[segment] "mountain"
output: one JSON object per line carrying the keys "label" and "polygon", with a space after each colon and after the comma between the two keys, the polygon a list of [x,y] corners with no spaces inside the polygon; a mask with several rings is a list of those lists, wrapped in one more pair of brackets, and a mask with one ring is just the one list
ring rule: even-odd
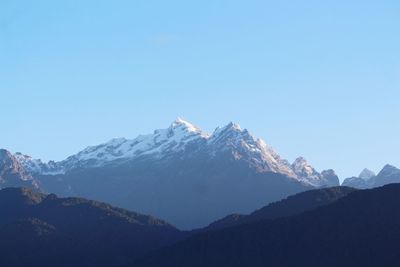
{"label": "mountain", "polygon": [[150,254],[132,266],[144,266],[149,267],[164,266],[218,267],[261,266],[365,266],[397,266],[400,259],[398,248],[400,237],[400,212],[400,184],[392,184],[380,188],[355,191],[333,203],[295,216],[257,222],[199,234],[191,237],[172,246]]}
{"label": "mountain", "polygon": [[149,251],[175,242],[186,235],[162,220],[117,208],[104,203],[77,198],[58,198],[55,194],[47,195],[23,188],[8,188],[0,191],[0,255],[2,265],[7,266],[119,266],[127,263]]}
{"label": "mountain", "polygon": [[363,170],[359,177],[353,177],[345,179],[342,184],[344,186],[348,186],[361,189],[372,188],[381,186],[392,183],[400,183],[400,170],[392,165],[386,165],[376,176],[374,172],[367,169]]}
{"label": "mountain", "polygon": [[359,174],[361,175],[357,176],[362,179],[367,180],[372,178],[376,176],[376,174],[372,171],[366,168]]}
{"label": "mountain", "polygon": [[326,170],[321,173],[317,172],[303,157],[298,157],[292,165],[292,169],[297,176],[299,180],[312,185],[316,187],[328,187],[335,186],[339,185],[339,178],[333,170]]}
{"label": "mountain", "polygon": [[230,215],[209,225],[209,226],[201,230],[205,231],[214,230],[230,227],[241,224],[246,224],[269,219],[275,219],[285,217],[292,216],[330,204],[342,198],[355,191],[356,189],[348,187],[335,187],[311,190],[294,195],[280,201],[272,203],[248,215],[242,215],[236,214]]}
{"label": "mountain", "polygon": [[15,156],[14,156],[8,151],[0,148],[0,188],[18,186],[23,186],[31,188],[39,188],[38,183],[29,172],[25,170],[25,169]]}
{"label": "mountain", "polygon": [[400,169],[388,164],[379,172],[377,176],[372,178],[373,180],[373,185],[374,187],[381,186],[392,183],[400,183]]}
{"label": "mountain", "polygon": [[373,186],[373,178],[376,176],[374,172],[369,170],[370,169],[365,168],[360,174],[359,176],[355,177],[346,178],[342,183],[342,186],[347,186],[355,188],[362,189],[372,188]]}
{"label": "mountain", "polygon": [[125,208],[147,214],[151,214],[166,220],[183,229],[190,229],[202,227],[228,214],[235,213],[248,213],[269,203],[296,193],[316,188],[339,185],[338,178],[332,170],[319,173],[301,157],[292,164],[285,160],[262,140],[254,137],[248,131],[233,123],[217,129],[211,134],[205,133],[201,129],[182,119],[177,119],[167,129],[157,130],[152,134],[143,135],[131,140],[123,138],[114,139],[104,144],[90,147],[62,161],[45,163],[20,153],[16,155],[23,167],[38,180],[43,191],[56,193],[63,196],[77,196],[104,201]]}
{"label": "mountain", "polygon": [[120,163],[129,160],[141,158],[145,156],[151,156],[156,159],[160,159],[178,154],[183,152],[192,153],[188,148],[207,149],[211,156],[223,150],[230,150],[238,156],[247,160],[249,164],[260,170],[284,174],[292,177],[296,177],[289,163],[284,160],[261,140],[253,138],[247,130],[242,130],[238,124],[230,123],[224,127],[216,129],[212,135],[205,133],[197,127],[179,118],[167,129],[157,130],[152,134],[146,135],[141,135],[131,141],[124,138],[113,139],[107,143],[96,146],[89,147],[61,162],[50,162],[47,164],[20,153],[16,154],[26,169],[30,170],[31,173],[50,174],[68,173],[77,169],[100,167],[106,165]]}

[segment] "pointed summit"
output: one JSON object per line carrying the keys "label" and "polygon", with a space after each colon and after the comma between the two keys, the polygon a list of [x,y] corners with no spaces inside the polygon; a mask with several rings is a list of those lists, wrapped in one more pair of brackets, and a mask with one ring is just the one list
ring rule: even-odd
{"label": "pointed summit", "polygon": [[303,165],[308,164],[307,160],[303,157],[298,157],[293,163],[293,165]]}
{"label": "pointed summit", "polygon": [[379,176],[388,176],[400,174],[400,169],[396,168],[395,166],[388,164],[386,165],[385,165],[383,169],[382,169],[378,175]]}
{"label": "pointed summit", "polygon": [[15,156],[14,156],[8,151],[4,149],[0,149],[0,188],[4,187],[27,186],[25,187],[37,188],[37,184],[32,177],[26,170],[18,160]]}
{"label": "pointed summit", "polygon": [[225,126],[221,127],[217,127],[212,135],[212,136],[215,140],[216,137],[217,139],[221,136],[223,136],[227,135],[231,136],[243,133],[245,133],[248,135],[250,135],[248,131],[246,129],[244,130],[241,129],[240,125],[236,123],[231,122]]}
{"label": "pointed summit", "polygon": [[232,122],[229,122],[226,126],[220,127],[219,127],[214,131],[217,132],[221,132],[229,130],[237,131],[241,131],[242,130],[240,125],[236,123]]}
{"label": "pointed summit", "polygon": [[308,163],[306,159],[302,157],[299,157],[293,162],[292,167],[293,171],[300,177],[305,178],[303,177],[308,177],[318,175],[318,174],[314,168]]}
{"label": "pointed summit", "polygon": [[302,157],[298,157],[293,163],[291,167],[294,173],[295,173],[299,180],[302,180],[303,182],[310,183],[315,185],[319,184],[321,176],[307,161],[306,159]]}
{"label": "pointed summit", "polygon": [[184,130],[188,132],[201,133],[202,131],[201,129],[189,122],[179,117],[171,124],[170,129],[175,129],[179,128]]}
{"label": "pointed summit", "polygon": [[376,174],[372,171],[366,168],[360,173],[359,178],[367,180],[371,178],[376,176]]}

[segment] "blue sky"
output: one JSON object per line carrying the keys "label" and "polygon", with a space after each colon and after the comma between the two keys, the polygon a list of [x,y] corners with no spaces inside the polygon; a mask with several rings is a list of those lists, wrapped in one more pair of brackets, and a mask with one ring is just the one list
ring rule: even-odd
{"label": "blue sky", "polygon": [[0,93],[2,108],[1,116],[0,147],[23,152],[39,158],[60,160],[90,145],[97,144],[119,136],[132,138],[157,128],[166,128],[178,115],[210,132],[216,127],[234,120],[255,135],[264,139],[285,158],[293,160],[300,155],[305,157],[318,169],[334,168],[342,178],[357,174],[366,166],[378,172],[387,162],[400,167],[400,125],[399,121],[400,79],[400,1],[218,1],[100,1],[49,1],[34,1],[2,0],[0,4]]}

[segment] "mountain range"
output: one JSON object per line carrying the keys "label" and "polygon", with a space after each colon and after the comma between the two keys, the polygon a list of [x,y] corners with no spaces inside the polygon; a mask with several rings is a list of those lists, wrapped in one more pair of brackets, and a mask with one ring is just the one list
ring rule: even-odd
{"label": "mountain range", "polygon": [[356,188],[363,189],[378,187],[388,184],[393,183],[400,183],[400,169],[388,164],[384,166],[384,167],[377,175],[372,171],[365,169],[362,171],[358,177],[354,177],[348,178],[343,181],[342,185]]}
{"label": "mountain range", "polygon": [[178,118],[168,128],[155,131],[151,134],[139,136],[131,140],[119,138],[97,146],[92,146],[59,162],[45,162],[20,153],[12,154],[4,150],[1,157],[5,160],[14,162],[14,167],[21,176],[16,178],[2,174],[0,178],[4,185],[19,186],[17,181],[43,192],[55,193],[61,196],[78,196],[108,202],[114,205],[159,217],[183,229],[191,229],[205,226],[222,217],[232,213],[249,213],[266,204],[296,193],[312,189],[339,185],[338,177],[333,170],[318,172],[301,156],[291,164],[284,159],[262,140],[256,138],[247,130],[234,123],[218,128],[211,134],[206,133],[189,122]]}
{"label": "mountain range", "polygon": [[43,194],[32,189],[20,188],[8,188],[0,190],[0,253],[1,263],[6,266],[61,266],[65,267],[102,266],[168,267],[183,266],[205,267],[222,266],[333,266],[397,266],[400,255],[397,248],[400,240],[400,217],[398,213],[400,198],[400,184],[391,184],[380,188],[361,190],[341,186],[337,187],[317,189],[297,194],[266,206],[248,215],[239,216],[232,220],[233,216],[222,219],[205,228],[192,231],[182,231],[160,219],[114,207],[108,204],[80,198],[61,198],[53,194]]}
{"label": "mountain range", "polygon": [[[30,189],[22,188],[7,188],[0,191],[0,211],[2,215],[0,219],[0,257],[2,265],[9,266],[136,266],[135,261],[145,258],[153,252],[175,244],[199,233],[203,233],[218,230],[210,227],[188,232],[180,231],[173,226],[159,219],[114,207],[105,203],[79,198],[60,198],[53,194],[42,194]],[[323,206],[328,205],[356,190],[344,187],[331,188],[307,191],[269,205],[249,216],[249,220],[244,220],[234,225],[292,216]],[[225,223],[224,228],[229,227]]]}
{"label": "mountain range", "polygon": [[[147,214],[151,214],[172,223],[182,229],[201,228],[230,214],[248,214],[270,203],[294,194],[318,188],[339,186],[339,179],[333,170],[317,171],[301,156],[291,163],[284,159],[261,139],[256,138],[247,130],[234,123],[217,128],[211,135],[183,119],[178,118],[166,129],[156,130],[151,134],[139,136],[133,139],[118,138],[96,146],[89,147],[59,162],[45,162],[20,153],[13,154],[6,150],[0,150],[0,188],[15,186],[22,186],[35,189],[46,193],[55,193],[61,196],[77,196],[107,202],[113,205]],[[359,176],[346,179],[342,185],[362,189],[375,187],[394,182],[400,182],[400,170],[388,164],[378,175],[366,169]]]}

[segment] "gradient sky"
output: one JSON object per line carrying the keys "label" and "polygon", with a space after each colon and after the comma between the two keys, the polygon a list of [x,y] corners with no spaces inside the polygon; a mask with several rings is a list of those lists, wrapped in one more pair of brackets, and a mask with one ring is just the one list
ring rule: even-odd
{"label": "gradient sky", "polygon": [[400,1],[305,1],[252,1],[215,0],[191,1],[162,1],[38,0],[34,1],[2,0],[0,4],[0,85],[1,113],[0,146],[15,152],[20,151],[38,158],[60,160],[90,145],[98,144],[114,137],[133,138],[142,133],[149,133],[158,128],[166,128],[176,117],[181,116],[209,132],[218,126],[234,121],[265,141],[291,162],[300,154],[319,170],[333,168],[343,178],[358,174],[365,166],[377,172],[387,163],[400,166]]}

